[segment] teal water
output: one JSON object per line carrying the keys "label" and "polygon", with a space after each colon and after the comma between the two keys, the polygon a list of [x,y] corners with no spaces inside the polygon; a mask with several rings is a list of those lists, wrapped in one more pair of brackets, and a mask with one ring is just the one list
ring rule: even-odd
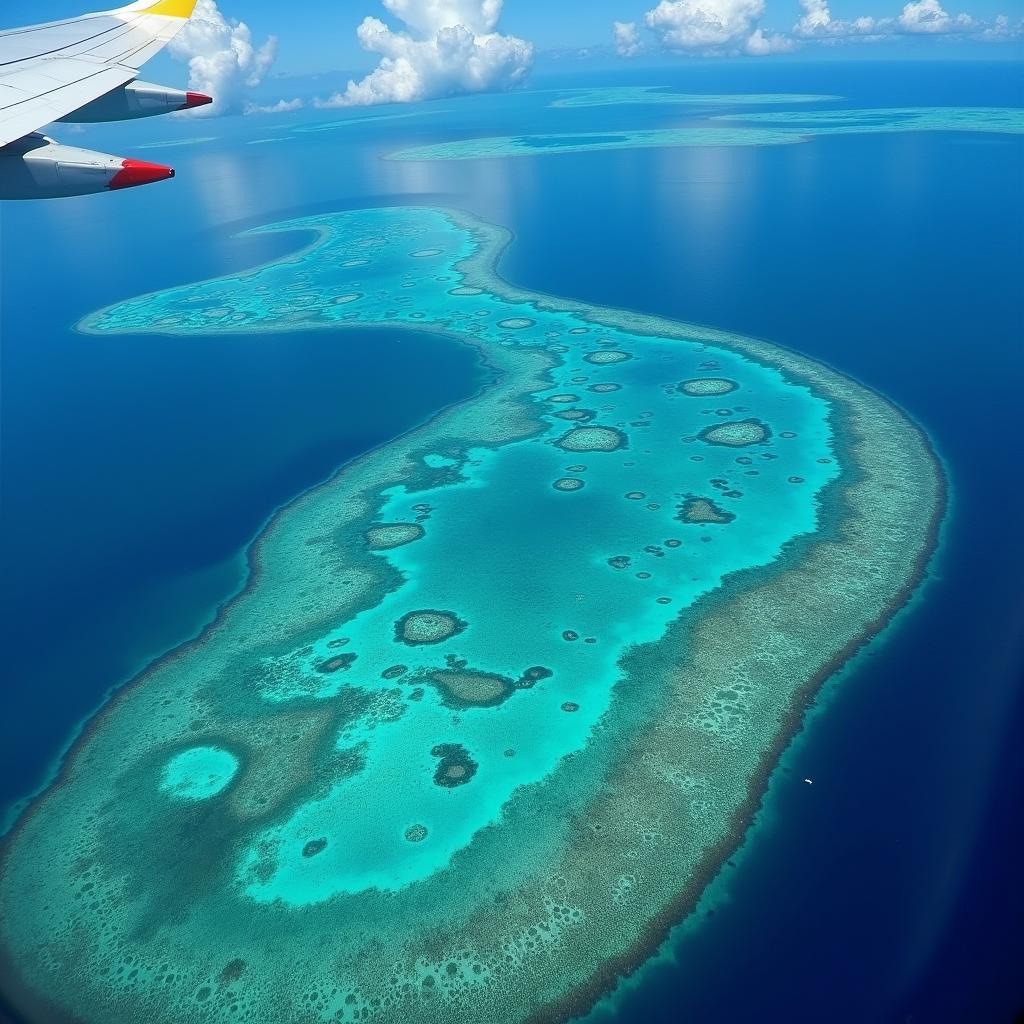
{"label": "teal water", "polygon": [[[264,699],[278,704],[335,699],[347,686],[395,693],[387,670],[404,665],[403,683],[429,687],[415,709],[385,727],[370,715],[338,737],[338,750],[360,750],[366,767],[264,834],[262,841],[280,851],[280,867],[271,878],[247,882],[256,898],[303,904],[369,888],[397,889],[437,871],[484,826],[496,821],[516,788],[545,779],[567,753],[582,749],[607,710],[626,649],[658,640],[678,614],[735,572],[772,563],[790,540],[817,529],[816,495],[838,475],[826,402],[773,370],[718,347],[634,333],[467,285],[457,266],[477,247],[470,232],[439,211],[384,209],[294,220],[256,231],[317,233],[317,241],[296,256],[237,277],[186,286],[115,306],[86,321],[88,332],[274,333],[293,328],[414,325],[462,336],[483,347],[534,348],[559,356],[548,388],[534,395],[544,414],[543,434],[494,449],[459,446],[421,455],[426,469],[440,469],[437,484],[386,493],[381,523],[423,523],[424,538],[381,554],[406,581],[372,607],[300,649],[266,656],[257,671]],[[452,711],[429,681],[453,660],[512,682],[537,665],[551,676],[493,708]],[[425,772],[403,775],[385,806],[379,804],[380,785],[391,769],[443,741],[463,744],[480,766],[474,784],[445,791]],[[432,645],[395,650],[394,623],[424,609],[452,610],[469,628],[439,650]],[[770,438],[733,447],[703,442],[702,433],[753,419],[770,425]],[[323,822],[362,821],[356,832],[312,862],[301,851]],[[587,427],[617,431],[619,451],[565,451],[581,428],[564,415],[582,414]],[[691,495],[717,499],[733,516],[729,523],[681,523],[680,510]],[[723,376],[740,384],[728,397],[694,397],[678,389],[686,379]],[[353,664],[327,675],[322,667],[341,648]],[[585,484],[570,494],[551,486],[567,475]],[[426,827],[428,839],[412,844],[404,836],[414,826]],[[240,869],[246,880],[263,858],[254,852]],[[709,730],[737,729],[737,722],[708,720]]]}

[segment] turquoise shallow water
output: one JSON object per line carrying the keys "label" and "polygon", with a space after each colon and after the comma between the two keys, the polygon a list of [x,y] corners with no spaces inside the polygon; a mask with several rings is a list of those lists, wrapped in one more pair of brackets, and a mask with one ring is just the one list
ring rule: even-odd
{"label": "turquoise shallow water", "polygon": [[[264,699],[278,704],[335,698],[346,686],[374,690],[402,706],[388,669],[404,665],[403,686],[427,687],[414,709],[383,726],[369,715],[338,737],[339,751],[359,751],[367,766],[262,836],[280,855],[273,877],[257,877],[262,856],[253,851],[239,871],[255,898],[301,904],[367,888],[398,889],[443,867],[483,827],[500,819],[503,805],[518,787],[543,780],[566,754],[581,749],[608,707],[626,649],[658,640],[680,611],[740,570],[772,563],[790,540],[817,529],[816,494],[837,475],[826,402],[774,371],[721,348],[634,333],[466,285],[457,265],[477,248],[471,232],[440,211],[385,208],[294,220],[258,231],[314,231],[318,240],[299,255],[242,276],[183,287],[116,306],[86,321],[89,332],[156,330],[206,333],[406,324],[449,332],[483,347],[537,348],[559,357],[548,389],[534,394],[546,422],[542,434],[494,449],[463,447],[456,438],[443,453],[421,453],[426,473],[420,487],[386,493],[380,523],[423,523],[424,538],[380,554],[406,581],[369,609],[299,650],[269,653],[258,671]],[[456,664],[513,682],[538,665],[551,677],[513,693],[499,707],[452,709],[430,676]],[[452,611],[469,626],[445,645],[396,646],[395,622],[424,608]],[[430,752],[437,744],[458,742],[480,767],[471,784],[448,789],[433,784]],[[766,423],[771,434],[762,442],[738,447],[705,443],[701,433],[748,419]],[[579,425],[565,413],[585,415],[584,424],[617,432],[619,450],[575,452],[561,446]],[[726,523],[682,523],[681,508],[692,497],[714,498],[733,519]],[[739,383],[727,397],[696,397],[679,391],[681,381],[711,376]],[[333,820],[349,835],[312,861],[301,854],[310,836]],[[327,674],[321,667],[342,649],[352,664]],[[565,476],[583,481],[583,488],[566,493],[551,486]],[[411,844],[405,834],[424,827],[428,838]],[[379,789],[387,778],[390,800],[381,807]]]}

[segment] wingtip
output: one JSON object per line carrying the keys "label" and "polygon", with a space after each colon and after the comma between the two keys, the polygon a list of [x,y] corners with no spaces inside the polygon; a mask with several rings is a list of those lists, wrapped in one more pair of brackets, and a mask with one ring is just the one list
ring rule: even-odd
{"label": "wingtip", "polygon": [[192,16],[198,0],[157,0],[149,7],[145,8],[144,13],[154,15],[178,18],[186,20]]}
{"label": "wingtip", "polygon": [[143,185],[172,178],[176,175],[172,167],[129,158],[122,161],[122,168],[116,173],[107,186],[109,190],[116,190]]}
{"label": "wingtip", "polygon": [[186,102],[180,109],[184,110],[212,104],[214,99],[210,96],[199,92],[188,91],[186,94]]}

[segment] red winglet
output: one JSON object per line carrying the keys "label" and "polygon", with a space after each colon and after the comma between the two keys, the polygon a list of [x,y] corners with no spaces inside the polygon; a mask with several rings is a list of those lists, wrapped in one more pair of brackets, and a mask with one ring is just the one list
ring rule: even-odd
{"label": "red winglet", "polygon": [[213,98],[205,94],[190,91],[186,93],[186,104],[180,109],[189,109],[210,104],[213,102]]}
{"label": "red winglet", "polygon": [[175,177],[175,172],[173,168],[166,166],[133,159],[124,159],[122,163],[122,169],[115,174],[108,184],[108,189],[115,190],[142,185]]}

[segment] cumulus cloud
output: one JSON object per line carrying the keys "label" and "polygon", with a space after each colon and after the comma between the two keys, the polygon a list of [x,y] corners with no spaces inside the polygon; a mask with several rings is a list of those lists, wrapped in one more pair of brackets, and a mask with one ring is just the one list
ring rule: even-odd
{"label": "cumulus cloud", "polygon": [[975,27],[973,19],[964,13],[952,17],[945,11],[937,0],[918,0],[918,2],[910,2],[905,5],[897,20],[899,27],[905,32],[916,34],[943,34],[968,31]]}
{"label": "cumulus cloud", "polygon": [[260,105],[253,103],[247,104],[244,111],[245,115],[262,114],[270,114],[292,112],[304,108],[304,102],[301,98],[296,98],[291,100],[286,100],[282,99],[273,104],[265,105]]}
{"label": "cumulus cloud", "polygon": [[744,53],[755,57],[790,51],[795,48],[795,42],[786,35],[763,30],[758,24],[765,11],[764,0],[660,0],[657,6],[647,12],[644,17],[645,24],[663,48],[675,51],[698,52],[708,55],[724,55]]}
{"label": "cumulus cloud", "polygon": [[804,38],[824,38],[839,39],[856,36],[871,36],[884,32],[886,24],[866,16],[850,20],[836,19],[832,17],[831,10],[827,0],[800,0],[800,5],[804,13],[793,29],[795,35]]}
{"label": "cumulus cloud", "polygon": [[638,28],[635,22],[626,22],[614,21],[613,26],[613,36],[616,52],[622,57],[632,57],[638,55],[643,49]]}
{"label": "cumulus cloud", "polygon": [[1024,23],[1012,25],[1007,17],[1001,15],[988,22],[976,19],[965,13],[950,14],[942,6],[940,0],[910,0],[896,17],[878,18],[864,16],[849,20],[832,18],[828,0],[799,0],[803,14],[793,29],[794,35],[801,38],[836,42],[858,38],[873,41],[904,35],[927,35],[936,36],[961,34],[983,41],[1000,41],[1020,37]]}
{"label": "cumulus cloud", "polygon": [[228,21],[219,11],[216,0],[198,0],[193,16],[169,45],[169,52],[175,59],[189,63],[189,89],[212,95],[214,104],[198,108],[193,116],[213,116],[241,109],[246,91],[260,84],[270,70],[276,56],[277,40],[272,35],[258,48],[253,44],[251,31],[245,23],[235,20]]}
{"label": "cumulus cloud", "polygon": [[664,48],[675,50],[691,50],[710,51],[741,50],[754,30],[765,9],[763,0],[662,0],[657,6],[645,14],[644,21]]}
{"label": "cumulus cloud", "polygon": [[533,47],[528,41],[496,32],[504,0],[382,0],[386,10],[405,26],[397,31],[375,17],[366,17],[357,29],[357,37],[363,49],[380,57],[377,67],[360,81],[349,81],[347,88],[321,103],[326,106],[350,106],[413,101],[473,92],[500,91],[512,88],[524,80],[532,63]]}
{"label": "cumulus cloud", "polygon": [[795,41],[786,35],[778,33],[765,32],[760,28],[756,28],[744,44],[744,52],[752,56],[765,56],[770,54],[791,52],[797,47]]}

